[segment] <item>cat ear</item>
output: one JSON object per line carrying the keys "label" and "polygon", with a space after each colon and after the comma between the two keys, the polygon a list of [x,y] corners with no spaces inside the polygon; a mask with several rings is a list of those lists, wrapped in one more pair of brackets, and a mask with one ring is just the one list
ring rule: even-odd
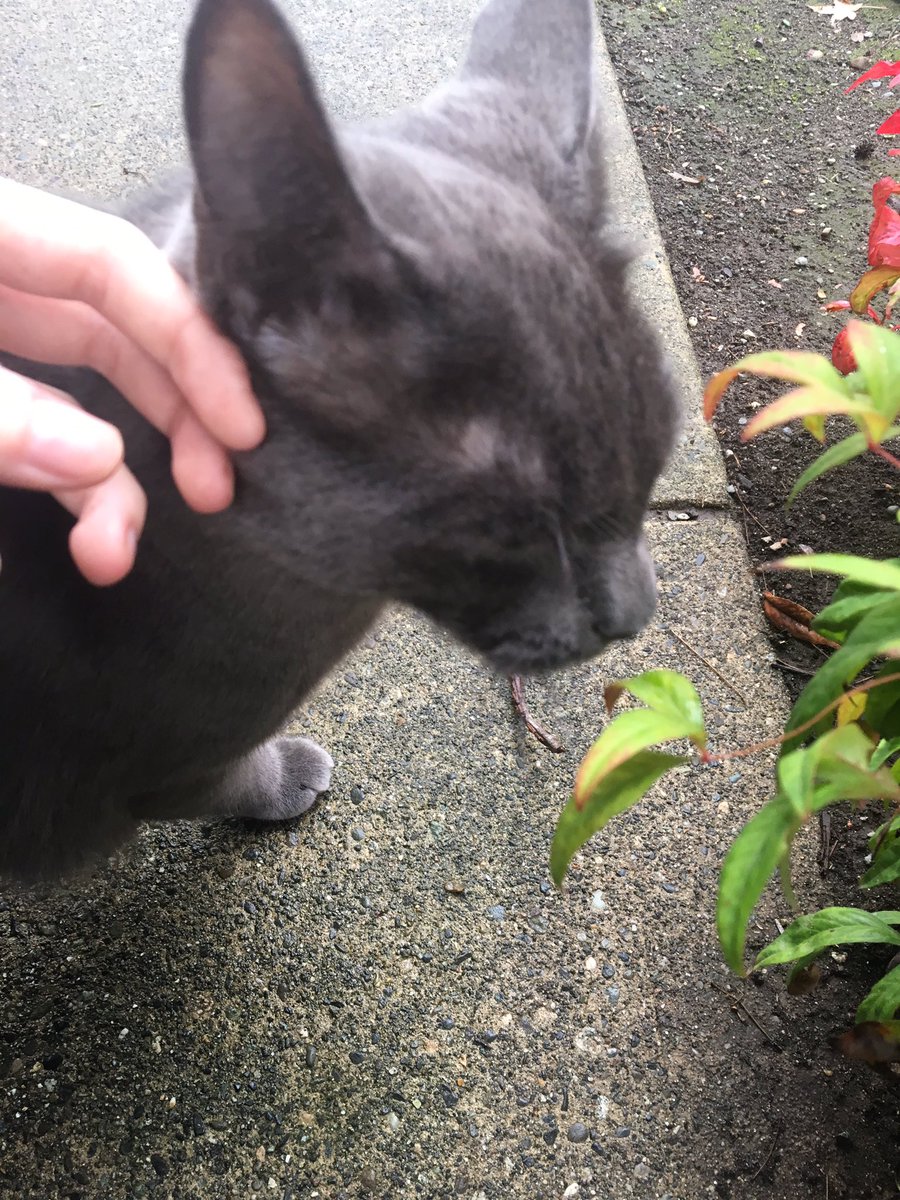
{"label": "cat ear", "polygon": [[365,275],[367,263],[376,257],[377,236],[347,174],[303,55],[287,24],[269,0],[200,0],[189,34],[183,80],[185,116],[196,181],[195,201],[200,282],[239,288],[257,311],[278,312],[302,300],[315,305],[324,290],[346,274]]}
{"label": "cat ear", "polygon": [[510,85],[521,93],[522,101],[545,125],[563,156],[569,159],[583,147],[591,128],[593,113],[593,81],[594,25],[593,0],[490,0],[477,19],[462,74],[464,78],[491,78]]}

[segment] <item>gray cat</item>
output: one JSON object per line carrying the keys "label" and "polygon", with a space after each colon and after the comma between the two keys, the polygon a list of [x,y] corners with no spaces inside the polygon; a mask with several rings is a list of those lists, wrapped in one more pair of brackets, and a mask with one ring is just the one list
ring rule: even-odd
{"label": "gray cat", "polygon": [[133,573],[114,588],[96,589],[80,578],[67,553],[68,515],[47,496],[0,488],[0,873],[18,878],[56,876],[114,848],[144,820],[214,815],[278,820],[298,816],[328,787],[332,759],[311,740],[276,735],[294,708],[392,600],[417,606],[507,674],[573,663],[641,630],[655,609],[654,571],[640,530],[648,496],[672,444],[677,404],[660,352],[625,290],[626,255],[604,235],[604,195],[592,91],[592,0],[491,0],[479,18],[459,76],[412,111],[335,133],[327,121],[299,47],[269,0],[200,0],[187,43],[183,93],[193,167],[124,212],[163,246],[245,357],[270,430],[260,449],[237,457],[238,496],[228,512],[202,517],[186,508],[170,480],[168,445],[94,372],[4,361],[65,390],[124,431],[129,464],[149,496],[149,517]]}

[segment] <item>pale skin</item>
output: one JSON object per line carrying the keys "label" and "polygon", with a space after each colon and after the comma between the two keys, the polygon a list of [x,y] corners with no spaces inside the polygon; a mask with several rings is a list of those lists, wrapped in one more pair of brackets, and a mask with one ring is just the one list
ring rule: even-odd
{"label": "pale skin", "polygon": [[[0,178],[0,349],[41,362],[92,367],[102,374],[172,442],[172,475],[187,505],[207,514],[229,506],[235,484],[229,452],[254,448],[265,435],[264,417],[251,392],[246,370],[235,348],[216,331],[182,280],[147,237],[126,220]],[[118,582],[131,570],[146,515],[147,498],[125,463],[120,431],[80,409],[71,398],[0,367],[0,484],[49,492],[77,518],[70,535],[70,550],[77,567],[90,582],[102,586]]]}

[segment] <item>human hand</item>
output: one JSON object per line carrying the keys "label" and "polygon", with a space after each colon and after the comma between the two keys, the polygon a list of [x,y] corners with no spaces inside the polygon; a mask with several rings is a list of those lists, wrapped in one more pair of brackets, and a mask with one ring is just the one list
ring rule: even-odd
{"label": "human hand", "polygon": [[[126,220],[0,178],[0,348],[37,362],[90,366],[105,376],[148,420],[171,439],[173,477],[185,501],[198,512],[215,512],[227,507],[233,498],[234,478],[228,451],[253,448],[264,437],[264,420],[237,349],[217,332],[184,282],[148,238]],[[146,496],[123,462],[123,441],[117,429],[85,412],[60,392],[0,368],[0,484],[50,491],[77,519],[70,536],[70,552],[83,575],[98,586],[117,582],[130,571],[146,513]]]}

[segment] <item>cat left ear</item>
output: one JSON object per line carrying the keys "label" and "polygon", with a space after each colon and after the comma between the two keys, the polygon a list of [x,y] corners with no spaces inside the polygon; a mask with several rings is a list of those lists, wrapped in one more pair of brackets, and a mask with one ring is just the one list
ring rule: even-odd
{"label": "cat left ear", "polygon": [[583,148],[592,127],[593,109],[594,0],[490,0],[477,18],[462,73],[463,78],[491,78],[515,87],[523,103],[544,124],[564,158],[570,158]]}

